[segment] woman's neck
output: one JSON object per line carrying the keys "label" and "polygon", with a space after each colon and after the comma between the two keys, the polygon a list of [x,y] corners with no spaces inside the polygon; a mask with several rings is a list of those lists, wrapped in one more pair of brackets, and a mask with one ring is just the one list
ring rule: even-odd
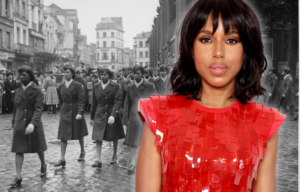
{"label": "woman's neck", "polygon": [[236,97],[230,98],[233,94],[235,90],[235,82],[229,84],[224,87],[220,88],[216,87],[213,87],[207,84],[202,82],[202,88],[200,101],[198,101],[200,104],[206,107],[213,108],[224,108],[229,106],[233,104],[236,100]]}

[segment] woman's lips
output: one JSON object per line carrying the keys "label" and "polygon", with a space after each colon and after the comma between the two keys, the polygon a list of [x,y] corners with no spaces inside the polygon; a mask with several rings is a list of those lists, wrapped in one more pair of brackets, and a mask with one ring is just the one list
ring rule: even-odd
{"label": "woman's lips", "polygon": [[215,75],[221,75],[225,73],[227,71],[228,67],[226,65],[222,64],[214,64],[209,67],[209,68],[211,72]]}

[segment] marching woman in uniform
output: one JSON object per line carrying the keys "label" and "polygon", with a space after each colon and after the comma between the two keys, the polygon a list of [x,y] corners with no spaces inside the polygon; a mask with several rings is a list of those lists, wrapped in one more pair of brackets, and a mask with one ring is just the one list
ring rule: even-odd
{"label": "marching woman in uniform", "polygon": [[167,73],[168,73],[168,69],[167,66],[163,65],[162,65],[159,67],[160,77],[154,80],[154,82],[156,89],[158,93],[158,95],[165,95],[170,93],[170,90],[168,85],[169,83],[169,79]]}
{"label": "marching woman in uniform", "polygon": [[198,0],[187,14],[182,24],[179,47],[180,53],[177,63],[171,74],[170,81],[174,95],[154,96],[139,101],[139,112],[141,119],[144,123],[144,130],[138,158],[136,180],[136,191],[166,192],[185,191],[218,192],[276,192],[276,164],[278,145],[278,130],[285,119],[285,115],[280,114],[278,110],[253,102],[251,98],[263,94],[265,90],[260,83],[260,79],[267,65],[267,61],[265,57],[258,18],[250,7],[242,0]]}
{"label": "marching woman in uniform", "polygon": [[14,110],[12,122],[13,132],[12,146],[11,151],[17,154],[15,156],[16,172],[17,174],[13,184],[16,187],[20,185],[22,181],[22,177],[21,172],[24,159],[24,153],[38,153],[39,158],[41,162],[41,172],[40,176],[42,177],[46,175],[46,166],[44,156],[44,152],[47,148],[43,127],[41,119],[43,108],[43,94],[38,86],[34,82],[33,84],[34,76],[33,71],[27,66],[21,66],[18,70],[20,80],[22,84],[20,88],[17,89],[14,98]]}
{"label": "marching woman in uniform", "polygon": [[278,86],[278,78],[276,74],[276,72],[274,68],[270,68],[268,74],[269,72],[267,80],[270,87],[270,92],[268,94],[268,101],[267,105],[270,107],[275,108],[279,110],[279,106],[281,97],[280,92]]}
{"label": "marching woman in uniform", "polygon": [[108,68],[104,68],[100,70],[100,74],[101,82],[96,83],[93,88],[93,99],[91,115],[91,119],[90,123],[93,128],[92,137],[93,140],[96,140],[97,161],[91,166],[101,168],[102,166],[101,157],[102,145],[103,141],[113,141],[113,150],[114,148],[111,164],[115,164],[117,161],[117,154],[118,140],[125,137],[121,119],[119,115],[119,111],[121,106],[121,94],[120,85],[112,81],[113,73]]}
{"label": "marching woman in uniform", "polygon": [[130,84],[128,87],[125,104],[124,110],[123,125],[127,126],[127,130],[125,139],[124,143],[130,146],[130,167],[128,171],[129,174],[133,173],[135,169],[136,165],[136,160],[138,149],[140,144],[143,131],[143,125],[138,116],[138,103],[139,99],[144,98],[148,98],[152,95],[156,95],[157,93],[154,84],[150,83],[143,79],[144,72],[144,68],[140,66],[137,66],[133,68],[134,79],[135,77],[134,83]]}
{"label": "marching woman in uniform", "polygon": [[59,96],[61,105],[60,113],[59,128],[58,133],[58,137],[61,141],[61,159],[53,166],[65,166],[66,164],[65,157],[67,145],[67,140],[79,140],[81,151],[78,161],[83,161],[85,156],[84,143],[84,136],[88,135],[87,125],[85,119],[83,115],[85,103],[84,89],[82,84],[74,80],[75,76],[75,72],[73,68],[66,68],[65,71],[65,82],[59,86]]}

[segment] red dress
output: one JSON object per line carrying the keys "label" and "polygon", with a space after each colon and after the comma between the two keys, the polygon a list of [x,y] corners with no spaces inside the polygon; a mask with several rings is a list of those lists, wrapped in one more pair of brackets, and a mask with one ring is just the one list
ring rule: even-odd
{"label": "red dress", "polygon": [[177,192],[182,191],[186,192],[190,191],[211,192],[237,192],[252,191],[252,180],[257,177],[257,169],[260,161],[264,155],[264,149],[266,143],[278,130],[280,126],[285,120],[285,115],[280,114],[277,110],[254,102],[250,102],[245,105],[241,104],[238,100],[230,106],[225,108],[208,108],[201,105],[194,100],[186,100],[186,96],[169,95],[165,96],[152,96],[148,99],[141,99],[139,102],[139,113],[142,121],[146,121],[152,131],[156,136],[156,144],[161,154],[162,166],[162,192],[173,191]]}

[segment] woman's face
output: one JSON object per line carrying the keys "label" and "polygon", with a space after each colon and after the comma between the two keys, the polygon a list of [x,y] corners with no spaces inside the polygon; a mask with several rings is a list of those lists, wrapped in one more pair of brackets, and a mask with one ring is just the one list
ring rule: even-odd
{"label": "woman's face", "polygon": [[193,53],[196,70],[201,77],[202,83],[216,88],[223,88],[229,85],[231,86],[235,84],[236,76],[240,70],[243,62],[244,56],[243,46],[239,39],[239,36],[235,27],[229,30],[228,34],[225,34],[225,30],[223,26],[221,18],[219,18],[219,24],[216,32],[212,34],[213,29],[211,16],[209,16],[206,23],[197,36],[194,42],[193,49]]}
{"label": "woman's face", "polygon": [[26,86],[30,81],[30,77],[28,73],[24,71],[25,72],[19,73],[19,78],[22,84]]}
{"label": "woman's face", "polygon": [[104,84],[108,82],[109,78],[109,76],[106,72],[102,72],[104,73],[101,73],[100,77],[102,81]]}
{"label": "woman's face", "polygon": [[141,71],[139,70],[137,70],[134,74],[134,78],[137,83],[138,83],[142,80],[143,76]]}
{"label": "woman's face", "polygon": [[157,76],[158,75],[158,71],[156,70],[154,70],[153,73],[154,76]]}
{"label": "woman's face", "polygon": [[150,76],[150,72],[149,71],[145,71],[145,74],[144,75],[147,80]]}
{"label": "woman's face", "polygon": [[165,70],[161,70],[160,73],[161,77],[164,77],[162,78],[166,77],[167,73],[167,71]]}
{"label": "woman's face", "polygon": [[72,74],[70,70],[66,70],[65,73],[65,78],[68,82],[69,81],[72,79]]}

